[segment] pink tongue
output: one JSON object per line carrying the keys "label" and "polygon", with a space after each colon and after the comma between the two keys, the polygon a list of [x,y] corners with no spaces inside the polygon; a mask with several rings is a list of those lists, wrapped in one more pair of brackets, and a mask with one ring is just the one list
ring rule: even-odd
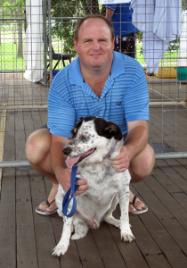
{"label": "pink tongue", "polygon": [[79,161],[80,157],[81,156],[76,156],[78,157],[67,157],[66,162],[67,167],[71,169],[73,166],[75,164]]}

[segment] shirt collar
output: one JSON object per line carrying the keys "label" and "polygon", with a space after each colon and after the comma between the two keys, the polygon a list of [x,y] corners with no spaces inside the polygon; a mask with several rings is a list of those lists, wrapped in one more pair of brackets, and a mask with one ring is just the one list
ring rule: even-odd
{"label": "shirt collar", "polygon": [[[112,80],[121,74],[124,73],[124,55],[121,55],[123,54],[117,52],[113,52],[113,56],[112,67],[111,72],[107,80],[110,78]],[[80,64],[79,57],[77,57],[71,64],[69,70],[69,74],[70,82],[71,84],[82,85],[84,81],[80,69]]]}

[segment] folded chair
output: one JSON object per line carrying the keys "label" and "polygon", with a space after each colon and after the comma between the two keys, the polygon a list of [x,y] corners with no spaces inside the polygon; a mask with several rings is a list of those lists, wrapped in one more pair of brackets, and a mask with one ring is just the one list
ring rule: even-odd
{"label": "folded chair", "polygon": [[[57,53],[54,51],[53,46],[51,46],[51,52],[50,49],[48,49],[49,59],[49,63],[47,65],[47,70],[50,66],[51,62],[56,61],[56,62],[53,68],[51,69],[54,70],[55,70],[59,64],[61,61],[64,67],[66,66],[65,61],[67,61],[68,60],[70,64],[71,62],[71,58],[72,60],[73,55],[69,54]],[[49,46],[47,47],[49,48]],[[50,59],[51,57],[51,61]]]}

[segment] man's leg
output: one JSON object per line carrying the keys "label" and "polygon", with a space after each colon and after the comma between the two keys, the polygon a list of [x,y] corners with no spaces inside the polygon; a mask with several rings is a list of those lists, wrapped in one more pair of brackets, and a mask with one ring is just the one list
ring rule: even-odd
{"label": "man's leg", "polygon": [[150,175],[153,169],[155,162],[155,156],[153,148],[148,144],[143,151],[138,154],[131,162],[130,168],[130,172],[132,177],[132,182],[137,182],[141,181],[145,177]]}
{"label": "man's leg", "polygon": [[56,207],[55,202],[54,202],[58,187],[58,184],[51,167],[50,154],[51,136],[47,128],[44,128],[37,130],[30,135],[27,140],[25,148],[26,156],[33,168],[43,175],[49,177],[50,180],[52,184],[52,187],[48,196],[47,200],[40,203],[36,210],[42,212],[39,214],[47,215],[54,214],[52,213],[56,211]]}
{"label": "man's leg", "polygon": [[[131,161],[130,171],[132,178],[132,183],[135,183],[140,181],[144,178],[151,174],[152,171],[155,163],[155,156],[154,151],[150,145],[147,145],[145,149],[133,159],[132,163]],[[130,193],[130,201],[129,212],[133,214],[139,214],[147,212],[148,208],[147,207],[141,199],[131,192]]]}

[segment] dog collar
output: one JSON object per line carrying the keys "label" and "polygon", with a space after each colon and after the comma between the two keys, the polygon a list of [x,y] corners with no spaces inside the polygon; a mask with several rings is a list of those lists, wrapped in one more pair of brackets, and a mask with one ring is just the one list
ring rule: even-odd
{"label": "dog collar", "polygon": [[76,165],[72,167],[71,174],[71,184],[69,189],[65,194],[62,205],[62,210],[63,214],[67,217],[72,217],[76,212],[77,208],[77,204],[75,194],[77,189],[77,185],[76,183],[78,178],[76,177],[77,173],[77,169],[78,167]]}

